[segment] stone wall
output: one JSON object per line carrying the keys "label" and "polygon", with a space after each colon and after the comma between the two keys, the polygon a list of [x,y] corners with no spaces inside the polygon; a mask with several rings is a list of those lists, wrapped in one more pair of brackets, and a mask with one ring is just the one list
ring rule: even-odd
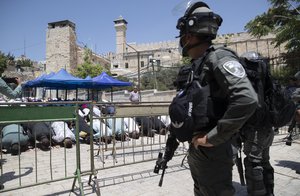
{"label": "stone wall", "polygon": [[[158,91],[154,89],[150,90],[147,90],[141,91],[141,96],[142,102],[163,102],[168,101],[166,102],[171,102],[174,97],[175,97],[176,93],[176,91],[175,90],[163,91]],[[130,92],[126,90],[122,91],[119,91],[113,92],[113,102],[129,102],[129,96]],[[110,101],[111,99],[111,92],[107,92],[109,91],[103,93],[102,98],[103,99]]]}

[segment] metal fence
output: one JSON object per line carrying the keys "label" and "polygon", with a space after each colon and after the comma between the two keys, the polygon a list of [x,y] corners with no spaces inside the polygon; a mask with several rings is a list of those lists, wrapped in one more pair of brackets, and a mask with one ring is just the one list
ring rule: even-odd
{"label": "metal fence", "polygon": [[[20,128],[22,124],[37,122],[72,122],[70,124],[74,124],[74,130],[75,140],[72,148],[65,148],[59,145],[53,146],[48,150],[40,150],[40,142],[36,141],[31,147],[17,156],[13,156],[6,150],[2,144],[5,138],[1,138],[1,173],[0,184],[6,186],[0,192],[6,192],[12,190],[70,179],[74,179],[71,188],[73,192],[77,181],[82,196],[84,193],[81,178],[83,175],[89,176],[89,184],[94,181],[93,185],[97,184],[97,171],[131,164],[135,164],[156,159],[159,151],[163,150],[167,137],[165,127],[159,127],[155,129],[149,122],[153,122],[154,118],[162,122],[162,118],[168,116],[168,107],[169,103],[165,102],[147,103],[143,103],[136,105],[125,103],[113,103],[113,105],[105,103],[79,102],[52,102],[50,103],[7,103],[0,105],[0,126],[4,127],[9,124],[15,124]],[[89,130],[80,130],[80,114],[82,111],[82,105],[86,105],[91,112],[85,117],[89,119]],[[183,143],[178,149],[176,153],[178,155],[184,154],[187,148]],[[21,145],[21,141],[22,129],[18,128],[16,132],[18,139],[18,144]],[[93,112],[94,108],[100,108],[103,113],[99,117]],[[146,119],[137,125],[137,118],[142,118]],[[67,124],[65,125],[63,134],[66,135]],[[100,195],[99,186],[98,188],[97,195]]]}
{"label": "metal fence", "polygon": [[[163,126],[171,122],[166,121],[168,113],[169,102],[146,102],[136,105],[125,103],[103,103],[81,102],[53,102],[51,103],[10,103],[0,104],[0,128],[10,124],[15,124],[19,127],[16,132],[18,145],[20,145],[22,132],[21,125],[32,122],[71,122],[75,128],[74,130],[75,140],[72,148],[65,148],[59,145],[53,146],[48,150],[40,150],[40,142],[36,141],[30,148],[17,156],[13,156],[4,148],[3,143],[5,138],[0,137],[1,145],[1,174],[0,183],[5,186],[0,192],[7,192],[13,190],[70,179],[73,179],[73,184],[69,186],[73,192],[77,181],[81,196],[84,195],[83,186],[81,176],[89,176],[88,184],[95,187],[97,195],[100,195],[101,178],[97,179],[97,173],[102,170],[133,164],[136,164],[157,159],[158,152],[164,149],[167,137],[165,127]],[[82,108],[83,104],[91,112],[83,117],[89,119],[88,129],[83,130],[80,124],[81,113],[86,112]],[[186,143],[181,143],[174,155],[185,155],[188,147]],[[278,130],[278,134],[286,135],[287,131],[287,126]],[[94,108],[99,108],[103,115],[99,116],[94,112]],[[165,123],[154,126],[155,119]],[[64,136],[66,136],[67,125],[65,125],[63,131]],[[37,139],[36,134],[33,139]]]}

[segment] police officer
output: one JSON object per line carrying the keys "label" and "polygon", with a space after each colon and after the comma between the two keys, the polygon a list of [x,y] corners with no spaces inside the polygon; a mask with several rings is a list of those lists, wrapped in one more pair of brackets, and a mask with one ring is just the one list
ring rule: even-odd
{"label": "police officer", "polygon": [[220,111],[223,115],[214,123],[205,128],[193,132],[193,137],[190,142],[190,146],[188,154],[188,162],[194,183],[194,194],[198,196],[227,196],[234,195],[235,190],[232,184],[232,168],[233,164],[231,142],[231,138],[243,125],[256,109],[257,105],[257,96],[250,82],[247,78],[244,69],[240,63],[235,53],[229,50],[219,49],[212,44],[212,40],[216,38],[218,29],[222,22],[222,18],[218,15],[212,12],[208,5],[203,2],[194,2],[189,5],[184,14],[178,21],[177,28],[180,32],[179,38],[183,56],[189,56],[192,60],[192,65],[193,69],[200,67],[196,71],[205,76],[201,83],[203,85],[209,85],[210,91],[210,97],[214,106],[208,108],[212,113],[213,107],[217,110],[223,110],[224,107],[216,108],[217,102],[221,103],[220,106],[226,106],[224,111]]}
{"label": "police officer", "polygon": [[[269,161],[270,159],[270,155],[269,151],[273,141],[274,137],[274,131],[271,123],[268,123],[268,117],[260,117],[264,119],[264,123],[258,127],[251,126],[246,123],[241,130],[241,135],[244,142],[244,152],[246,156],[244,159],[245,173],[248,194],[252,196],[261,196],[266,195],[270,196],[274,194],[273,192],[274,186],[274,170]],[[248,52],[240,55],[251,61],[263,61],[263,59],[258,53],[254,52]],[[271,84],[266,81],[262,81],[264,84],[264,88],[267,89],[271,88]],[[268,70],[267,64],[263,64],[266,66],[264,70]],[[264,89],[261,93],[267,92]],[[265,74],[269,73],[269,71],[266,71]],[[267,96],[262,94],[259,96]]]}

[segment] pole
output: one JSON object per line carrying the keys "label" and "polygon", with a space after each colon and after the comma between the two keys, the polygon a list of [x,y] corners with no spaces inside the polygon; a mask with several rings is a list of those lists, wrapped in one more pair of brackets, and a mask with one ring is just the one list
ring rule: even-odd
{"label": "pole", "polygon": [[137,64],[138,68],[138,86],[139,98],[139,102],[143,101],[141,99],[140,84],[140,53],[141,52],[137,51],[138,65]]}
{"label": "pole", "polygon": [[138,51],[134,48],[125,42],[125,44],[136,52],[137,54],[138,66],[137,64],[138,72],[138,86],[139,98],[139,102],[143,101],[142,100],[140,89],[140,52]]}

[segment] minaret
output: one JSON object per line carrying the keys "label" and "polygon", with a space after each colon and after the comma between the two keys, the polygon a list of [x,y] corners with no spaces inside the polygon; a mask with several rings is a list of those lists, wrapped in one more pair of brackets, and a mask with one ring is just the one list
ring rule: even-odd
{"label": "minaret", "polygon": [[116,54],[120,54],[125,53],[126,43],[126,39],[127,21],[121,16],[113,22],[116,24],[114,25],[116,30]]}
{"label": "minaret", "polygon": [[69,72],[77,67],[77,48],[76,39],[75,24],[69,20],[60,21],[56,22],[48,23],[48,27],[46,37],[46,72],[49,73],[52,71],[55,72],[59,71],[61,68],[65,68]]}

